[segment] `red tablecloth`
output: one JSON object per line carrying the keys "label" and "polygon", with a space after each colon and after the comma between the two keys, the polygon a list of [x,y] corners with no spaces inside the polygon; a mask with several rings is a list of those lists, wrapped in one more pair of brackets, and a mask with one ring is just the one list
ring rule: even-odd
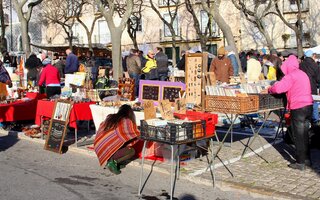
{"label": "red tablecloth", "polygon": [[24,120],[34,120],[35,118],[35,113],[37,105],[37,101],[36,99],[32,99],[28,101],[18,101],[13,103],[7,104],[0,104],[0,122],[10,122]]}
{"label": "red tablecloth", "polygon": [[46,98],[46,94],[41,94],[37,92],[27,92],[26,95],[27,98],[34,99],[42,99]]}
{"label": "red tablecloth", "polygon": [[[92,116],[91,111],[89,107],[90,104],[94,104],[94,102],[87,102],[83,103],[75,103],[72,108],[70,113],[69,122],[69,126],[77,129],[77,125],[76,121],[79,120],[83,120],[88,121],[93,119]],[[51,118],[53,113],[54,105],[55,102],[51,101],[42,100],[38,100],[36,115],[35,123],[40,126],[41,124],[41,118],[42,116],[46,117]]]}

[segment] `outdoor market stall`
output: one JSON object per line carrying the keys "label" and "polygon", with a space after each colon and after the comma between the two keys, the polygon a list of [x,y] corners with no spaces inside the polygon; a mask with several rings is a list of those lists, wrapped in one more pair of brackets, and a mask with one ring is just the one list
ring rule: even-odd
{"label": "outdoor market stall", "polygon": [[45,96],[38,93],[31,93],[27,92],[25,96],[26,97],[24,97],[20,99],[15,99],[7,100],[6,103],[1,103],[0,106],[0,122],[11,122],[29,120],[35,120],[36,115],[34,111],[36,110],[37,104],[37,100],[40,99],[44,98]]}
{"label": "outdoor market stall", "polygon": [[[77,121],[88,121],[93,120],[93,118],[90,110],[89,105],[94,104],[96,103],[94,102],[78,102],[74,103],[70,112],[69,120],[69,126],[75,129],[75,142],[77,146],[77,136],[78,130]],[[35,124],[41,126],[43,118],[43,117],[50,118],[51,118],[54,110],[55,103],[54,101],[46,100],[39,100],[37,104],[37,107],[35,115]]]}
{"label": "outdoor market stall", "polygon": [[[241,156],[243,157],[249,147],[250,148],[255,139],[258,138],[261,144],[259,134],[261,130],[264,126],[269,118],[271,113],[275,111],[280,111],[280,118],[278,127],[281,127],[282,120],[284,115],[284,96],[275,96],[268,94],[261,94],[262,90],[270,84],[267,82],[261,82],[259,83],[249,84],[245,83],[234,85],[214,85],[206,86],[205,109],[206,111],[224,114],[230,121],[230,125],[225,135],[221,141],[218,140],[218,148],[215,153],[214,158],[216,157],[225,143],[227,137],[231,133],[231,144],[233,139],[233,128],[237,119],[239,119],[239,117],[243,117],[248,123],[253,135],[252,141],[250,137]],[[249,119],[252,114],[262,115],[262,122],[260,126],[255,126],[253,120]],[[275,139],[278,135],[279,128],[278,128]]]}

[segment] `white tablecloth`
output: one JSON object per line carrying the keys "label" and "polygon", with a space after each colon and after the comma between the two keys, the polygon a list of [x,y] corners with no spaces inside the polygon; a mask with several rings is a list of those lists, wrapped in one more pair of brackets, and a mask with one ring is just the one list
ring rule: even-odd
{"label": "white tablecloth", "polygon": [[[109,114],[113,114],[118,112],[118,108],[116,107],[106,107],[98,105],[92,104],[91,103],[90,107],[93,118],[94,123],[97,131],[100,125],[105,119]],[[139,112],[135,111],[134,113],[136,118],[136,122],[137,126],[140,126],[140,120],[143,120],[144,118],[144,112]],[[158,113],[157,112],[156,117],[160,117],[162,116]]]}

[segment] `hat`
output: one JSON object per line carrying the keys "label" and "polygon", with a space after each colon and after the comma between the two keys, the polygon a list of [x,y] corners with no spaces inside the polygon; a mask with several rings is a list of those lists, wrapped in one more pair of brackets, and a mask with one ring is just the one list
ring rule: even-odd
{"label": "hat", "polygon": [[218,51],[218,55],[225,55],[226,54],[224,46],[223,46],[219,48]]}
{"label": "hat", "polygon": [[308,57],[312,57],[313,53],[314,54],[312,50],[309,50],[305,52],[305,56]]}
{"label": "hat", "polygon": [[262,48],[261,51],[263,54],[267,54],[267,52],[265,48]]}
{"label": "hat", "polygon": [[51,64],[51,59],[49,58],[45,58],[42,62],[43,65]]}

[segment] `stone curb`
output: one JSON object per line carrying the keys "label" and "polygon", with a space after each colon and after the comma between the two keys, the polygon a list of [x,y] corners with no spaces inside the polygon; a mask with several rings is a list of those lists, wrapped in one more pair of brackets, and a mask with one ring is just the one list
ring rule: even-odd
{"label": "stone curb", "polygon": [[[223,191],[232,191],[230,190],[236,191],[240,193],[245,193],[257,198],[268,198],[285,200],[294,199],[309,200],[313,199],[288,193],[278,191],[266,188],[253,186],[247,184],[241,183],[235,183],[235,182],[216,179],[215,187],[216,187]],[[192,176],[185,174],[181,174],[179,178],[189,181],[193,183],[198,184],[209,186],[213,186],[212,180],[206,179],[198,176]],[[68,151],[92,157],[96,157],[95,153],[89,150],[83,149],[73,146],[69,146]],[[19,132],[17,138],[45,145],[45,141],[41,139],[33,138],[24,135],[23,132]],[[157,172],[165,174],[170,175],[169,171],[160,167],[151,165],[145,162],[144,168],[150,170],[152,169]],[[131,162],[130,161],[129,166],[140,167],[140,160],[135,160]],[[0,130],[0,135],[6,136],[10,132],[5,133]]]}

